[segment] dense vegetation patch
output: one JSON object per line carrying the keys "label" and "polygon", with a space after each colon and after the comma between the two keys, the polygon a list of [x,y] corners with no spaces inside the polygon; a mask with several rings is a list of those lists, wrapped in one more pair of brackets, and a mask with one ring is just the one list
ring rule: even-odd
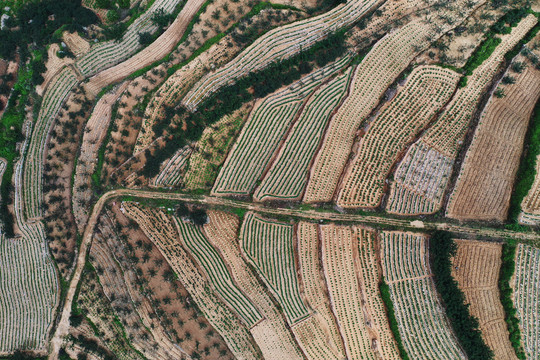
{"label": "dense vegetation patch", "polygon": [[[315,63],[319,66],[323,66],[343,55],[346,50],[345,41],[345,31],[340,31],[319,42],[312,47],[286,60],[273,63],[265,69],[251,73],[247,76],[237,80],[235,84],[222,88],[200,104],[196,112],[189,112],[186,108],[178,107],[170,115],[176,114],[183,118],[185,125],[184,129],[169,127],[166,131],[171,134],[165,146],[157,150],[152,155],[147,149],[146,157],[147,161],[143,170],[143,175],[149,178],[157,174],[161,163],[177,150],[185,145],[190,141],[196,141],[201,135],[205,127],[215,123],[224,116],[231,113],[239,108],[246,102],[256,98],[261,98],[273,92],[282,86],[290,84],[294,81],[299,80],[301,76],[312,71],[312,64]],[[165,131],[163,125],[156,124],[154,131],[158,137]]]}
{"label": "dense vegetation patch", "polygon": [[385,305],[387,311],[387,315],[391,331],[396,341],[400,355],[402,360],[408,360],[410,359],[404,347],[399,330],[399,329],[390,293],[390,289],[388,285],[383,279],[379,285],[379,287],[382,299]]}
{"label": "dense vegetation patch", "polygon": [[517,223],[517,219],[521,211],[521,204],[524,198],[532,186],[536,175],[536,161],[539,154],[540,156],[540,99],[536,104],[525,140],[525,146],[522,158],[516,176],[509,211],[509,220],[514,223]]}
{"label": "dense vegetation patch", "polygon": [[502,264],[500,269],[499,280],[498,284],[500,293],[500,299],[504,309],[505,315],[505,319],[508,328],[510,341],[518,358],[523,360],[526,358],[521,341],[521,333],[519,325],[519,321],[516,316],[517,311],[516,310],[513,303],[513,291],[510,285],[510,282],[515,270],[515,259],[516,247],[514,244],[504,243],[502,249]]}
{"label": "dense vegetation patch", "polygon": [[455,334],[459,341],[467,356],[471,360],[484,360],[493,359],[493,352],[484,342],[479,326],[478,319],[471,315],[469,311],[469,304],[467,304],[464,293],[459,289],[457,281],[452,277],[452,264],[451,259],[455,255],[457,248],[456,244],[449,233],[444,231],[435,231],[431,237],[429,247],[431,268],[433,272],[436,288],[444,303],[446,314],[449,319]]}

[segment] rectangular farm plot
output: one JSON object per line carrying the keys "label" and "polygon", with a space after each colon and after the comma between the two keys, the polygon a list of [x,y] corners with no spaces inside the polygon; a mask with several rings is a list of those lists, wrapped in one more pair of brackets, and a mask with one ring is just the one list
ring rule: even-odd
{"label": "rectangular farm plot", "polygon": [[516,265],[514,278],[512,286],[514,291],[514,304],[517,311],[516,315],[520,322],[523,346],[527,359],[536,359],[540,358],[540,328],[539,324],[540,320],[540,249],[519,243],[516,253]]}
{"label": "rectangular farm plot", "polygon": [[345,175],[337,200],[337,204],[342,207],[375,207],[379,205],[382,197],[386,179],[392,166],[397,160],[399,155],[421,130],[427,126],[432,118],[450,99],[461,75],[451,70],[435,66],[420,66],[412,72],[405,86],[400,90],[396,96],[369,125],[367,133],[361,140],[356,154]]}
{"label": "rectangular farm plot", "polygon": [[195,259],[199,265],[206,273],[211,283],[216,289],[217,293],[228,303],[232,310],[236,311],[246,323],[248,327],[252,327],[256,323],[261,320],[262,317],[260,313],[250,300],[243,294],[234,282],[225,263],[218,252],[212,245],[201,231],[199,227],[183,221],[175,216],[174,220],[180,236],[181,241]]}
{"label": "rectangular farm plot", "polygon": [[297,227],[297,240],[300,275],[307,304],[313,311],[312,318],[309,322],[305,321],[293,327],[293,331],[310,359],[342,359],[346,358],[345,350],[341,336],[330,307],[328,295],[328,289],[321,270],[319,256],[320,252],[318,228],[317,224],[300,222]]}
{"label": "rectangular farm plot", "polygon": [[379,280],[379,274],[374,245],[375,234],[367,230],[331,224],[320,226],[322,246],[322,258],[324,273],[328,286],[333,313],[337,319],[338,325],[345,343],[347,358],[352,359],[399,359],[397,347],[390,330],[378,288]]}
{"label": "rectangular farm plot", "polygon": [[452,275],[457,281],[460,288],[464,293],[467,301],[470,305],[469,312],[479,320],[479,327],[486,343],[493,351],[496,359],[518,359],[510,341],[505,319],[505,314],[500,299],[498,285],[499,273],[501,265],[502,244],[465,240],[456,240],[457,250],[452,262]]}
{"label": "rectangular farm plot", "polygon": [[508,71],[508,75],[515,77],[515,83],[504,86],[506,96],[502,98],[492,97],[484,109],[478,126],[462,167],[454,190],[450,198],[446,213],[448,217],[464,220],[491,220],[504,221],[507,216],[513,184],[518,168],[524,140],[532,113],[540,94],[540,71],[527,61],[526,56],[519,56],[514,60],[528,65],[519,75]]}
{"label": "rectangular farm plot", "polygon": [[400,334],[407,354],[412,359],[466,359],[462,352],[445,315],[444,310],[439,302],[428,263],[427,254],[427,240],[425,236],[411,233],[384,231],[381,235],[381,259],[384,277],[390,288],[390,293]]}
{"label": "rectangular farm plot", "polygon": [[258,280],[253,270],[243,258],[237,234],[240,222],[238,217],[229,213],[217,211],[208,211],[209,223],[203,226],[205,235],[215,248],[219,250],[238,286],[250,299],[261,312],[263,319],[249,330],[262,352],[265,359],[302,359],[302,355],[300,350],[287,326],[285,318],[272,300],[270,295]]}
{"label": "rectangular farm plot", "polygon": [[301,298],[295,262],[293,239],[293,225],[263,219],[252,213],[248,213],[242,226],[240,240],[242,250],[245,256],[255,267],[276,296],[288,320],[291,325],[309,316],[308,310]]}
{"label": "rectangular farm plot", "polygon": [[224,164],[217,178],[212,191],[213,195],[248,195],[254,188],[258,179],[262,176],[265,169],[297,114],[308,97],[324,79],[341,69],[348,61],[350,57],[346,56],[342,59],[326,66],[306,76],[286,88],[263,99],[255,106]]}
{"label": "rectangular farm plot", "polygon": [[309,166],[322,138],[324,130],[333,111],[343,98],[347,90],[352,72],[352,68],[348,68],[342,75],[335,78],[315,92],[310,98],[303,109],[299,118],[294,124],[270,169],[254,195],[255,200],[280,199],[299,199],[307,181]]}

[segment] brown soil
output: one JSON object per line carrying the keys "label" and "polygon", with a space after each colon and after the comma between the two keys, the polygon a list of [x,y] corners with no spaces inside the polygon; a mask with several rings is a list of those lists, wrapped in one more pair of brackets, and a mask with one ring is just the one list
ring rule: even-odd
{"label": "brown soil", "polygon": [[191,355],[196,351],[206,359],[232,359],[233,357],[224,341],[205,318],[201,315],[185,289],[175,276],[173,271],[158,249],[144,234],[136,224],[123,215],[119,203],[113,203],[111,210],[114,215],[115,220],[126,244],[129,256],[134,262],[134,267],[144,291],[161,323],[171,338],[171,341],[176,342]]}

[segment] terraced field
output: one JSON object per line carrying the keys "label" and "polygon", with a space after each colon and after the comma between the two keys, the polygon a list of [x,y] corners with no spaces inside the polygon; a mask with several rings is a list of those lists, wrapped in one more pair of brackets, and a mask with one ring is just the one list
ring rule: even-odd
{"label": "terraced field", "polygon": [[198,82],[181,102],[193,111],[201,101],[220,88],[251,72],[262,69],[271,63],[286,59],[310,47],[330,34],[355,22],[379,2],[375,0],[352,0],[321,15],[286,25],[270,31],[261,37],[226,65],[214,72],[209,73]]}
{"label": "terraced field", "polygon": [[301,111],[297,121],[293,125],[270,168],[255,192],[254,199],[259,201],[270,199],[299,199],[307,181],[309,166],[318,147],[331,114],[344,97],[348,88],[352,72],[352,66],[341,75],[336,77],[313,93]]}
{"label": "terraced field", "polygon": [[440,209],[443,195],[448,183],[452,167],[463,140],[466,131],[481,97],[493,79],[504,59],[504,55],[516,45],[520,40],[538,21],[535,16],[531,15],[524,19],[508,34],[502,36],[502,40],[492,53],[468,78],[467,85],[457,91],[453,98],[444,111],[429,129],[413,144],[396,170],[387,206],[387,211],[400,214],[410,214],[433,213]]}
{"label": "terraced field", "polygon": [[379,205],[382,197],[386,179],[399,154],[404,151],[406,147],[450,99],[458,82],[460,75],[454,71],[434,66],[423,66],[415,69],[411,74],[406,84],[392,100],[369,125],[367,132],[360,141],[356,155],[345,174],[337,199],[337,204],[342,207],[375,207]]}
{"label": "terraced field", "polygon": [[258,179],[263,175],[264,170],[269,163],[274,152],[278,147],[308,97],[327,77],[338,71],[348,62],[349,58],[345,56],[343,59],[331,64],[312,73],[282,90],[270,95],[256,104],[239,136],[229,154],[217,178],[211,194],[220,195],[248,195],[254,188]]}
{"label": "terraced field", "polygon": [[510,342],[508,330],[504,318],[505,314],[500,299],[498,284],[501,261],[502,244],[462,240],[456,240],[457,246],[457,253],[453,260],[453,276],[458,282],[461,289],[465,294],[467,301],[471,304],[470,309],[471,314],[479,320],[480,329],[487,345],[491,348],[497,359],[518,359]]}
{"label": "terraced field", "polygon": [[408,356],[412,359],[461,359],[465,357],[444,314],[444,311],[437,294],[429,266],[427,240],[425,236],[412,233],[384,231],[381,235],[381,259],[384,277],[390,288],[390,293],[400,334]]}
{"label": "terraced field", "polygon": [[520,321],[520,326],[522,329],[523,344],[526,356],[532,359],[540,357],[540,329],[538,326],[540,306],[538,292],[540,288],[540,249],[525,245],[519,244],[516,253],[516,268],[513,282],[514,298],[514,303],[517,310],[516,316]]}
{"label": "terraced field", "polygon": [[309,316],[308,310],[300,294],[299,283],[296,272],[295,253],[293,242],[293,225],[275,222],[261,218],[252,213],[247,213],[240,232],[240,244],[243,254],[258,271],[261,276],[275,295],[283,309],[289,323],[294,324]]}

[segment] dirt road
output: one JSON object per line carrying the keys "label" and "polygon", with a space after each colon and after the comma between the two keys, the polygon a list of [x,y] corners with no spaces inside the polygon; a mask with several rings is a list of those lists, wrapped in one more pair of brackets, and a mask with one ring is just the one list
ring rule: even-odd
{"label": "dirt road", "polygon": [[351,222],[367,225],[377,225],[397,227],[403,229],[418,229],[433,230],[440,229],[477,237],[500,238],[512,238],[527,241],[540,241],[540,234],[532,232],[517,232],[503,229],[485,228],[478,228],[468,225],[459,225],[440,222],[426,221],[421,224],[402,219],[389,218],[378,215],[343,214],[339,213],[320,211],[283,208],[271,208],[263,205],[211,196],[200,196],[177,193],[167,193],[156,191],[121,189],[108,192],[101,197],[95,205],[85,229],[75,268],[66,297],[59,324],[51,341],[49,360],[56,360],[64,338],[69,332],[69,319],[71,312],[73,298],[85,264],[87,252],[92,240],[93,231],[104,205],[110,200],[117,197],[128,196],[143,198],[176,200],[218,206],[225,206],[255,211],[265,214],[283,216],[290,216],[305,219],[324,221]]}

